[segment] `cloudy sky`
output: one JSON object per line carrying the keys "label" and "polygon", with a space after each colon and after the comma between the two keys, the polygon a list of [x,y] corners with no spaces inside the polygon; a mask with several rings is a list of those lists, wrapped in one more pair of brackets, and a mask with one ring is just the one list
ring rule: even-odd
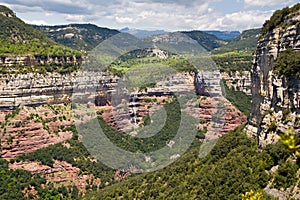
{"label": "cloudy sky", "polygon": [[5,5],[14,10],[18,17],[31,24],[42,24],[47,25],[77,23],[92,23],[102,27],[106,27],[120,29],[126,27],[152,30],[157,29],[163,29],[168,31],[185,30],[238,30],[240,31],[251,28],[261,27],[264,21],[269,18],[274,10],[295,4],[298,0],[166,0],[162,1],[158,0],[43,0],[0,0],[0,4]]}

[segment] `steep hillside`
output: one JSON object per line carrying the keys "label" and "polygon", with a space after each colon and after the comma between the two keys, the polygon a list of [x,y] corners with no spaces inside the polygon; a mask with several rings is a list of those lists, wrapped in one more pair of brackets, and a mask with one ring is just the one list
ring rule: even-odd
{"label": "steep hillside", "polygon": [[287,132],[288,127],[294,128],[293,133],[298,133],[300,130],[300,84],[299,76],[300,67],[300,23],[300,3],[291,8],[286,8],[275,12],[271,19],[266,22],[263,28],[264,33],[258,43],[255,58],[255,62],[253,66],[252,79],[253,88],[252,89],[253,101],[250,122],[248,133],[258,138],[260,145],[264,146],[268,144],[276,142],[279,134]]}
{"label": "steep hillside", "polygon": [[81,51],[87,51],[91,50],[104,40],[120,32],[119,31],[106,28],[102,28],[92,24],[69,24],[71,25],[49,26],[33,26],[38,30],[44,32],[48,37],[61,44]]}
{"label": "steep hillside", "polygon": [[[268,182],[272,176],[276,177],[273,183],[273,187],[277,188],[282,186],[284,187],[295,184],[297,180],[295,178],[287,180],[283,179],[283,175],[269,172],[272,166],[282,163],[280,166],[284,167],[284,163],[288,157],[288,152],[280,144],[269,146],[258,152],[255,140],[248,138],[245,134],[241,132],[242,126],[234,131],[221,137],[208,156],[204,158],[199,158],[199,147],[194,147],[177,161],[164,169],[149,173],[142,174],[131,177],[97,192],[88,193],[86,199],[185,199],[225,199],[238,200],[242,199],[242,195],[252,190],[262,199],[275,199],[263,192],[263,188],[267,186]],[[297,165],[287,162],[290,167],[284,171],[287,177],[296,176],[295,170]],[[299,198],[299,195],[294,197]]]}
{"label": "steep hillside", "polygon": [[218,54],[222,53],[238,51],[242,51],[250,53],[250,54],[255,50],[259,36],[261,32],[261,29],[249,29],[251,30],[246,30],[242,32],[242,34],[235,38],[227,44],[221,47],[214,50],[213,53],[214,54]]}
{"label": "steep hillside", "polygon": [[70,49],[59,45],[42,33],[36,30],[31,26],[25,23],[17,17],[13,11],[6,7],[0,5],[0,55],[4,56],[5,55],[74,55],[78,53]]}

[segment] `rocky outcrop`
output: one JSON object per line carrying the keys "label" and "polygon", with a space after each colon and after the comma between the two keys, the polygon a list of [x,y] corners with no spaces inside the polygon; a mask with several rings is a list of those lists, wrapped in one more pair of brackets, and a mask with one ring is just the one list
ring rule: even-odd
{"label": "rocky outcrop", "polygon": [[289,48],[295,51],[300,50],[300,26],[299,22],[300,18],[300,11],[287,15],[284,19],[284,26],[279,26],[270,31],[259,40],[255,57],[255,62],[253,66],[251,77],[252,85],[252,94],[253,100],[249,124],[246,128],[246,132],[253,137],[257,137],[261,146],[276,142],[278,139],[278,133],[286,131],[288,127],[292,127],[296,133],[300,130],[300,80],[295,76],[279,76],[274,71],[274,64],[280,53]]}
{"label": "rocky outcrop", "polygon": [[223,72],[222,74],[221,72],[222,79],[224,79],[226,83],[227,86],[235,91],[241,91],[247,94],[247,95],[251,95],[251,73],[248,71],[244,71],[240,72],[233,72],[229,75],[230,74]]}
{"label": "rocky outcrop", "polygon": [[66,128],[72,126],[71,115],[71,106],[59,105],[54,106],[41,106],[36,108],[26,107],[22,107],[19,112],[13,111],[14,115],[10,112],[0,112],[0,120],[1,124],[0,135],[0,143],[1,149],[0,156],[1,158],[10,159],[28,153],[32,152],[47,146],[65,141],[72,138],[73,133]]}

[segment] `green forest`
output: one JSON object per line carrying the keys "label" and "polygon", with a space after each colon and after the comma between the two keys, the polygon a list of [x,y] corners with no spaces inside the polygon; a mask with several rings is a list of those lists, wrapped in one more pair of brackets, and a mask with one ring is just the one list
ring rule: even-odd
{"label": "green forest", "polygon": [[36,30],[30,25],[27,24],[18,18],[13,11],[5,7],[0,5],[0,12],[6,13],[6,16],[1,14],[0,17],[0,56],[17,55],[26,55],[57,56],[62,56],[81,55],[82,53],[78,51],[72,49],[61,45],[48,38],[48,37],[41,32]]}
{"label": "green forest", "polygon": [[[178,160],[164,169],[149,173],[136,175],[99,191],[87,194],[86,199],[187,199],[241,199],[243,194],[252,190],[257,193],[262,192],[263,194],[263,199],[274,199],[263,192],[269,181],[272,183],[270,187],[277,188],[286,188],[295,185],[298,179],[297,170],[299,166],[289,160],[289,151],[281,144],[269,145],[261,150],[259,150],[256,141],[246,136],[242,131],[243,125],[232,132],[227,134],[220,138],[208,156],[204,158],[199,158],[199,144],[191,149]],[[270,173],[270,169],[275,165],[279,165],[279,170],[275,173]]]}
{"label": "green forest", "polygon": [[[32,199],[47,200],[58,200],[63,199],[67,200],[78,199],[82,199],[82,194],[78,191],[77,187],[63,187],[65,186],[56,187],[50,183],[43,187],[41,186],[46,184],[46,179],[37,174],[34,175],[24,170],[10,170],[8,167],[8,163],[5,159],[0,159],[0,175],[1,173],[0,179],[1,183],[0,188],[0,199],[5,200],[9,200],[13,199],[20,200],[28,200]],[[28,194],[24,194],[24,191],[33,189],[37,192],[33,194],[29,192]]]}

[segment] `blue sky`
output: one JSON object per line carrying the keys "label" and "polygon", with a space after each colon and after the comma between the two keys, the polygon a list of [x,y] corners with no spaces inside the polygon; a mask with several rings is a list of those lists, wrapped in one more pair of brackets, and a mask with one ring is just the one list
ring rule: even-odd
{"label": "blue sky", "polygon": [[164,1],[156,0],[63,0],[0,0],[0,4],[5,5],[14,10],[19,17],[28,23],[50,25],[58,24],[81,23],[92,23],[102,27],[106,27],[118,29],[126,27],[152,30],[157,29],[163,29],[168,31],[185,30],[242,30],[261,27],[264,21],[270,18],[274,10],[293,5],[298,2],[295,0],[166,0]]}

